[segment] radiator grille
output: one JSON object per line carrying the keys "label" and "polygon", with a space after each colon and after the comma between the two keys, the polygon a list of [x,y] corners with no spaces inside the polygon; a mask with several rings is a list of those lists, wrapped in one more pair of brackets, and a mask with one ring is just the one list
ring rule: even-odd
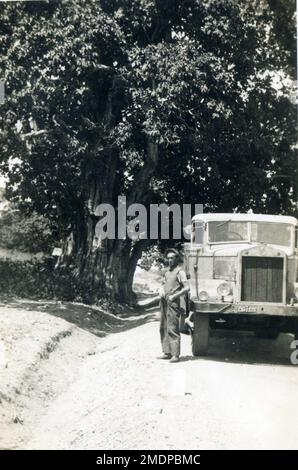
{"label": "radiator grille", "polygon": [[283,282],[283,265],[284,261],[282,258],[270,257],[254,257],[244,256],[242,259],[242,275],[241,300],[245,301],[268,302],[282,302]]}

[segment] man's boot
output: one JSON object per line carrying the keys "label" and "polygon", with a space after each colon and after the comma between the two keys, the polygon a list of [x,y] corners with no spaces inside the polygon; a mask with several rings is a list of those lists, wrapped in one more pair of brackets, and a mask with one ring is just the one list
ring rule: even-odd
{"label": "man's boot", "polygon": [[179,357],[177,356],[173,356],[170,360],[169,362],[171,363],[175,363],[179,362]]}
{"label": "man's boot", "polygon": [[162,355],[157,358],[160,359],[171,359],[171,357],[172,357],[170,353],[163,353]]}

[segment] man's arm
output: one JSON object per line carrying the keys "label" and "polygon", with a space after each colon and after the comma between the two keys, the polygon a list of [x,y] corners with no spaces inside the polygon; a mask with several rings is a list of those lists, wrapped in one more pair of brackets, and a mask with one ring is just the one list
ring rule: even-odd
{"label": "man's arm", "polygon": [[194,322],[193,320],[194,312],[191,311],[188,316],[185,320],[185,323],[189,326],[192,331],[193,331],[194,327]]}

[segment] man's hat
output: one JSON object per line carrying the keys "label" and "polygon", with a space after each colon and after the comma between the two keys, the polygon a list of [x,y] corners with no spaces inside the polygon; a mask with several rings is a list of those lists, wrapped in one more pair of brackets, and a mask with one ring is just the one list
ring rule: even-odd
{"label": "man's hat", "polygon": [[180,254],[179,251],[173,248],[168,248],[165,252],[165,256],[166,256],[170,253],[174,253],[176,256],[180,258]]}

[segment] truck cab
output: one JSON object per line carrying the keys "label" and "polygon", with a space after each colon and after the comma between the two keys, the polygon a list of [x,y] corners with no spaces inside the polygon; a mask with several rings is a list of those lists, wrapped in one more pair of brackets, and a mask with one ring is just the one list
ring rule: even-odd
{"label": "truck cab", "polygon": [[198,355],[207,353],[210,330],[219,328],[254,331],[256,336],[271,339],[277,338],[280,332],[293,333],[297,338],[298,330],[298,281],[297,218],[286,216],[255,214],[211,213],[196,215],[192,220],[190,243],[185,244],[185,269],[190,281],[191,310],[193,314],[193,354]]}

